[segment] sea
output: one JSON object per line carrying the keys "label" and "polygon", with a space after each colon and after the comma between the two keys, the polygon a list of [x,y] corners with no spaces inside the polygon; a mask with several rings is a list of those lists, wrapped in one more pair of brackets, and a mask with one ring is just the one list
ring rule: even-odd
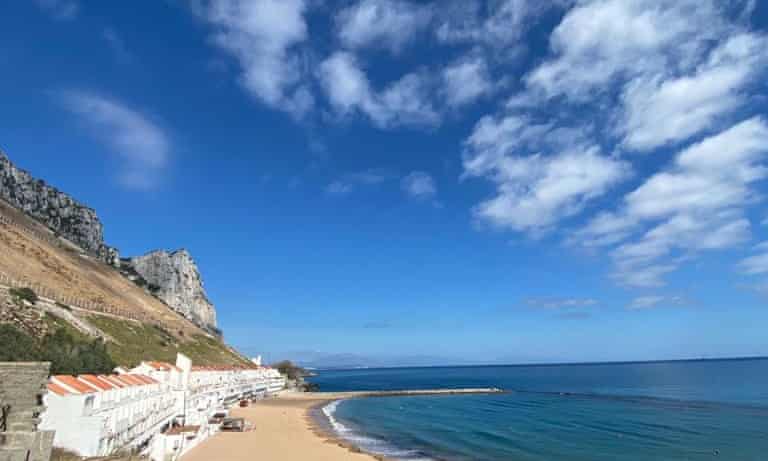
{"label": "sea", "polygon": [[428,389],[445,388],[498,387],[510,391],[504,394],[365,398],[333,402],[321,409],[319,413],[337,435],[367,452],[401,460],[615,461],[686,460],[768,461],[768,359],[736,359],[636,363],[400,368],[320,371],[311,379],[323,391]]}

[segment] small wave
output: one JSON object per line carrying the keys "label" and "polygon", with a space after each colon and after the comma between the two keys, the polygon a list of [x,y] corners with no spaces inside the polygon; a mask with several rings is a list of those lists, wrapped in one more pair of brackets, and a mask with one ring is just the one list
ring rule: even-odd
{"label": "small wave", "polygon": [[321,411],[326,418],[336,435],[366,452],[386,457],[390,459],[405,461],[436,461],[415,450],[412,450],[399,448],[386,441],[365,435],[343,424],[335,416],[338,406],[342,401],[338,400],[330,403],[324,406]]}

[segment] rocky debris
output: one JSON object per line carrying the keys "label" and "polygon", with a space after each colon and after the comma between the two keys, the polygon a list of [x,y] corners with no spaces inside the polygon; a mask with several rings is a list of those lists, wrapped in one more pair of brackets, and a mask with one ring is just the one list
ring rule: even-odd
{"label": "rocky debris", "polygon": [[38,220],[58,234],[77,245],[86,252],[113,266],[119,265],[119,253],[117,249],[107,246],[103,239],[103,225],[94,210],[78,202],[68,195],[47,184],[43,181],[35,178],[27,172],[16,167],[2,151],[0,151],[0,197],[25,213]]}
{"label": "rocky debris", "polygon": [[[133,281],[141,280],[149,291],[182,315],[203,328],[216,331],[216,314],[214,306],[209,300],[204,289],[201,275],[195,262],[187,250],[182,249],[172,252],[160,250],[151,252],[146,255],[123,260],[123,273],[134,272],[141,278]],[[131,269],[126,268],[128,261]]]}

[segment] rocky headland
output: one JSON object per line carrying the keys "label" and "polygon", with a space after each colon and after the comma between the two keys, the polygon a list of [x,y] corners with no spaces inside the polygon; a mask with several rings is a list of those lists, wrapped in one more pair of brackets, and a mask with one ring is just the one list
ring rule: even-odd
{"label": "rocky headland", "polygon": [[67,194],[15,166],[4,152],[0,151],[0,199],[34,219],[54,232],[57,236],[70,242],[95,259],[116,268],[124,276],[192,322],[210,332],[216,332],[216,313],[214,305],[210,302],[204,289],[201,274],[193,258],[187,250],[168,252],[162,250],[152,251],[142,256],[121,258],[118,249],[104,243],[104,227],[95,210],[83,204]]}

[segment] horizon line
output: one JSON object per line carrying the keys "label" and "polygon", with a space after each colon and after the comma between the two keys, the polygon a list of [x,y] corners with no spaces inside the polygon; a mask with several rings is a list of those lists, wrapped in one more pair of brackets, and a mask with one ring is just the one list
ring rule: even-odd
{"label": "horizon line", "polygon": [[768,355],[759,355],[755,356],[720,357],[708,358],[657,359],[649,360],[602,361],[568,362],[546,362],[524,363],[487,363],[452,365],[417,365],[383,366],[369,366],[348,367],[344,366],[336,367],[308,367],[314,370],[323,370],[346,371],[365,369],[396,369],[419,368],[460,368],[483,367],[529,367],[562,366],[597,365],[647,364],[661,363],[684,362],[735,361],[762,360],[768,360]]}

